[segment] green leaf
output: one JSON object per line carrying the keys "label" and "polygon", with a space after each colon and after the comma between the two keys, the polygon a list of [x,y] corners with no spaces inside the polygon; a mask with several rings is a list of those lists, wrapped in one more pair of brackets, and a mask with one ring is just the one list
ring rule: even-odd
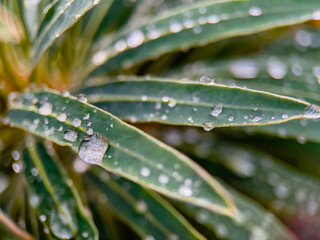
{"label": "green leaf", "polygon": [[215,232],[215,235],[220,239],[236,240],[241,239],[271,239],[275,240],[296,239],[296,237],[285,227],[283,223],[276,218],[272,213],[267,211],[259,205],[247,197],[228,187],[229,192],[231,193],[238,210],[239,210],[235,218],[231,218],[210,212],[205,209],[189,204],[177,204],[178,208],[184,213],[195,219],[199,224],[204,226],[208,229]]}
{"label": "green leaf", "polygon": [[237,36],[242,36],[282,26],[290,25],[312,20],[315,16],[320,7],[318,0],[307,0],[302,2],[298,0],[285,0],[281,1],[273,0],[265,1],[261,0],[235,1],[223,0],[225,1],[206,1],[189,5],[188,7],[173,9],[144,21],[140,26],[134,29],[130,28],[118,33],[115,37],[101,40],[101,43],[97,47],[97,51],[92,55],[94,71],[90,74],[93,76],[102,75],[120,70],[122,68],[128,68],[137,63],[156,58],[163,54],[175,51],[186,50],[195,46],[201,46],[221,40]]}
{"label": "green leaf", "polygon": [[[314,114],[319,111],[318,107],[299,100],[269,93],[214,84],[206,84],[191,82],[163,79],[145,80],[144,78],[126,77],[122,77],[123,81],[110,82],[102,85],[98,84],[81,90],[81,92],[86,94],[90,103],[108,111],[125,120],[144,122],[156,122],[181,125],[202,126],[207,130],[217,127],[237,126],[274,124],[296,119],[307,117],[312,117],[309,110],[314,109]],[[107,81],[102,78],[102,82]]]}
{"label": "green leaf", "polygon": [[183,239],[205,239],[202,235],[195,230],[183,217],[180,213],[173,208],[170,204],[159,195],[136,184],[118,176],[111,176],[105,171],[97,168],[87,174],[90,181],[99,191],[100,200],[101,198],[101,193],[107,199],[106,204],[124,221],[143,239],[145,239],[149,236],[151,236],[155,239],[170,239],[174,238]]}
{"label": "green leaf", "polygon": [[309,141],[313,142],[320,143],[320,119],[305,119],[301,120],[296,120],[289,122],[277,125],[269,126],[264,126],[256,128],[249,127],[245,130],[250,133],[260,133],[268,135],[274,135],[282,138],[295,139],[301,139],[301,141]]}
{"label": "green leaf", "polygon": [[62,171],[62,167],[56,158],[52,153],[48,153],[53,149],[46,149],[42,143],[36,143],[32,138],[27,138],[26,142],[27,148],[24,152],[24,161],[26,166],[25,173],[28,184],[30,188],[30,203],[38,212],[38,216],[41,222],[50,229],[50,232],[54,238],[63,239],[68,239],[72,238],[77,239],[98,239],[98,234],[94,225],[85,213],[79,197],[74,189],[71,187],[72,183]]}
{"label": "green leaf", "polygon": [[35,38],[32,51],[33,59],[33,65],[35,65],[40,59],[42,55],[45,51],[54,41],[57,38],[70,27],[79,20],[79,18],[87,12],[91,8],[99,3],[99,0],[89,0],[85,1],[81,0],[69,0],[67,1],[54,1],[52,5],[48,8],[45,16],[41,23],[41,24]]}
{"label": "green leaf", "polygon": [[[90,164],[96,164],[110,171],[125,177],[137,183],[159,192],[167,196],[225,214],[232,215],[235,211],[233,202],[229,195],[207,172],[185,156],[171,148],[147,135],[141,131],[121,121],[112,115],[93,106],[79,101],[72,97],[52,91],[35,90],[32,92],[18,95],[16,100],[11,101],[7,115],[5,119],[12,126],[24,129],[53,141],[60,145],[70,146],[74,151],[79,152],[80,157]],[[85,101],[82,95],[79,100]]]}
{"label": "green leaf", "polygon": [[[194,146],[183,147],[193,156],[199,156],[200,158],[224,166],[226,169],[217,171],[218,167],[213,168],[214,174],[220,176],[225,180],[244,193],[252,197],[270,208],[281,218],[287,222],[294,221],[301,216],[309,217],[311,218],[319,214],[319,209],[320,201],[317,196],[320,194],[319,180],[306,174],[302,173],[264,152],[248,146],[231,142],[220,141],[209,136],[202,136],[200,143],[201,148]],[[205,156],[200,156],[196,153],[202,152]]]}

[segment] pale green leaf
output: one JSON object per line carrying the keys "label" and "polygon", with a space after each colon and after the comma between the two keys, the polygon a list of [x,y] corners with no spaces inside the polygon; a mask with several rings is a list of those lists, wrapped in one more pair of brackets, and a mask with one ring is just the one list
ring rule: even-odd
{"label": "pale green leaf", "polygon": [[52,5],[48,8],[43,10],[47,11],[40,25],[38,30],[34,41],[32,53],[33,57],[33,63],[34,65],[38,62],[42,55],[45,51],[54,41],[58,37],[75,23],[79,20],[79,18],[87,12],[91,8],[95,5],[99,3],[99,0],[85,0],[87,1],[79,0],[68,0],[66,1],[54,1]]}
{"label": "pale green leaf", "polygon": [[221,0],[223,1],[206,1],[192,4],[187,7],[173,9],[144,21],[139,27],[133,29],[129,28],[119,33],[114,37],[101,40],[92,56],[93,63],[91,76],[103,75],[109,73],[120,70],[122,68],[128,68],[138,63],[148,60],[156,58],[166,53],[175,51],[186,50],[195,46],[202,46],[212,42],[229,38],[236,36],[242,36],[282,26],[295,24],[307,21],[314,18],[314,13],[320,9],[320,3],[316,0],[308,0],[304,1],[296,0],[281,0],[283,1],[271,0],[267,1],[261,0],[237,1]]}
{"label": "pale green leaf", "polygon": [[[94,85],[80,91],[87,95],[89,102],[114,114],[124,120],[144,122],[156,122],[181,125],[202,126],[207,130],[217,127],[237,126],[274,124],[296,119],[307,117],[311,117],[309,109],[313,107],[316,115],[319,110],[318,107],[311,105],[306,102],[295,99],[272,94],[264,92],[245,89],[214,84],[207,84],[169,79],[161,79],[147,80],[144,78],[129,77],[120,78],[126,80]],[[103,83],[107,79],[102,79]]]}
{"label": "pale green leaf", "polygon": [[102,199],[101,194],[105,197],[107,205],[143,239],[145,239],[149,236],[151,236],[155,239],[170,239],[176,237],[179,239],[200,239],[204,240],[205,238],[199,233],[185,220],[181,214],[177,211],[165,200],[157,194],[123,178],[111,175],[102,169],[95,169],[87,174],[90,181],[99,191],[99,198]]}
{"label": "pale green leaf", "polygon": [[23,157],[26,168],[25,173],[28,184],[30,188],[30,195],[29,200],[31,205],[37,210],[39,219],[44,225],[50,229],[50,233],[54,238],[63,239],[68,239],[72,238],[77,239],[98,239],[98,233],[93,223],[85,213],[79,197],[75,190],[72,187],[72,182],[67,178],[66,174],[62,171],[62,167],[53,153],[48,153],[53,149],[48,149],[41,143],[36,143],[32,138],[27,138],[26,147]]}
{"label": "pale green leaf", "polygon": [[7,115],[4,121],[8,121],[11,126],[21,128],[51,140],[61,145],[71,146],[74,151],[79,152],[83,159],[89,163],[99,165],[108,170],[130,179],[137,183],[159,192],[167,196],[225,214],[232,215],[235,211],[233,202],[228,193],[207,172],[185,156],[171,148],[147,135],[141,131],[121,121],[112,115],[93,106],[79,101],[73,97],[65,96],[53,91],[36,90],[29,93],[18,95],[16,100],[11,101]]}

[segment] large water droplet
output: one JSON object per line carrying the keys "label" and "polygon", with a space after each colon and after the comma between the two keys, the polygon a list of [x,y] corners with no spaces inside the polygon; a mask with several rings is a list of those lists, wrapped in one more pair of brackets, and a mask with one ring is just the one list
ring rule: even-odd
{"label": "large water droplet", "polygon": [[215,126],[214,124],[208,121],[206,121],[205,123],[204,121],[203,128],[205,131],[209,131],[213,129]]}
{"label": "large water droplet", "polygon": [[304,117],[306,118],[313,119],[320,118],[320,110],[319,106],[318,106],[311,104],[307,106],[304,113]]}
{"label": "large water droplet", "polygon": [[211,77],[207,75],[205,75],[200,78],[200,82],[206,84],[210,84],[214,82],[214,79]]}
{"label": "large water droplet", "polygon": [[78,133],[76,131],[72,130],[66,130],[64,134],[64,139],[72,142],[76,141],[78,137]]}
{"label": "large water droplet", "polygon": [[96,134],[94,134],[84,138],[79,147],[79,157],[86,162],[90,164],[100,164],[102,161],[104,155],[107,150],[109,145],[106,139],[100,135]]}
{"label": "large water droplet", "polygon": [[39,109],[39,113],[42,115],[48,115],[52,113],[52,104],[47,102],[43,104],[42,104],[40,108]]}
{"label": "large water droplet", "polygon": [[216,117],[219,116],[222,111],[223,105],[222,103],[217,103],[219,104],[214,104],[212,108],[211,115]]}
{"label": "large water droplet", "polygon": [[144,40],[144,35],[142,31],[140,30],[136,30],[132,32],[131,32],[127,40],[127,44],[128,46],[133,48],[139,46]]}

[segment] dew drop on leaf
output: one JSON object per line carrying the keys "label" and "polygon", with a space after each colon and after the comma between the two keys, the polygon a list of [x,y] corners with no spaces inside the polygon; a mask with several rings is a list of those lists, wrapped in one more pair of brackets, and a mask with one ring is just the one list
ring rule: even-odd
{"label": "dew drop on leaf", "polygon": [[87,136],[84,138],[79,147],[79,157],[86,162],[90,164],[99,164],[101,163],[105,153],[107,150],[109,146],[107,139],[102,136],[98,134],[92,134],[94,135]]}
{"label": "dew drop on leaf", "polygon": [[320,118],[320,108],[318,106],[311,104],[307,106],[304,112],[304,114],[305,118],[312,119]]}
{"label": "dew drop on leaf", "polygon": [[80,126],[82,122],[79,118],[75,118],[72,122],[72,125],[76,127],[79,127]]}
{"label": "dew drop on leaf", "polygon": [[52,104],[47,102],[45,102],[45,103],[41,105],[39,109],[39,113],[42,115],[48,115],[52,113]]}
{"label": "dew drop on leaf", "polygon": [[200,78],[200,82],[206,84],[210,84],[214,82],[214,79],[211,77],[207,75],[205,75]]}
{"label": "dew drop on leaf", "polygon": [[87,103],[87,98],[85,94],[79,94],[77,100],[84,103]]}
{"label": "dew drop on leaf", "polygon": [[64,133],[64,139],[69,141],[72,142],[76,141],[78,137],[78,133],[76,131],[72,130],[66,130]]}
{"label": "dew drop on leaf", "polygon": [[68,116],[64,113],[61,113],[63,114],[60,114],[57,116],[57,120],[61,122],[65,122],[67,117]]}
{"label": "dew drop on leaf", "polygon": [[222,111],[223,107],[223,104],[221,103],[217,103],[219,104],[214,104],[212,108],[211,115],[216,117],[219,116]]}
{"label": "dew drop on leaf", "polygon": [[214,124],[208,121],[206,121],[205,123],[204,121],[203,128],[205,131],[209,131],[213,129],[215,126]]}

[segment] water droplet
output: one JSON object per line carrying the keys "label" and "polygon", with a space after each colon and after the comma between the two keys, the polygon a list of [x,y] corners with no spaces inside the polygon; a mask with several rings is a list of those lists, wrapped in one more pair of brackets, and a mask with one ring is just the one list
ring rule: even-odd
{"label": "water droplet", "polygon": [[96,134],[95,134],[88,136],[83,139],[79,147],[79,157],[86,162],[90,164],[99,164],[101,163],[105,153],[108,149],[109,145],[106,139],[100,135]]}
{"label": "water droplet", "polygon": [[212,24],[217,23],[221,20],[220,19],[218,15],[213,14],[213,15],[208,16],[207,21],[207,22]]}
{"label": "water droplet", "polygon": [[76,131],[72,130],[66,130],[64,133],[64,139],[69,141],[72,142],[76,141],[78,137],[78,133]]}
{"label": "water droplet", "polygon": [[140,171],[141,176],[146,177],[148,177],[150,174],[150,169],[145,167],[143,167]]}
{"label": "water droplet", "polygon": [[95,5],[99,4],[100,0],[93,0],[93,4]]}
{"label": "water droplet", "polygon": [[65,122],[67,117],[68,116],[64,113],[60,114],[59,113],[56,119],[61,122]]}
{"label": "water droplet", "polygon": [[62,90],[61,93],[63,97],[67,97],[71,95],[70,94],[69,91],[65,90]]}
{"label": "water droplet", "polygon": [[274,190],[274,194],[280,199],[283,199],[287,197],[289,192],[289,191],[288,187],[284,184],[283,183],[279,183],[279,184],[275,186]]}
{"label": "water droplet", "polygon": [[320,108],[318,106],[311,104],[307,106],[304,112],[304,117],[309,119],[313,119],[320,118]]}
{"label": "water droplet", "polygon": [[254,60],[244,58],[233,62],[229,65],[230,70],[234,77],[242,79],[249,79],[257,77],[258,73],[258,69],[257,64]]}
{"label": "water droplet", "polygon": [[218,236],[221,237],[226,237],[228,231],[226,226],[223,224],[218,224],[216,229],[217,233]]}
{"label": "water droplet", "polygon": [[43,104],[42,104],[40,108],[39,109],[39,113],[42,115],[48,115],[52,113],[52,104],[47,102]]}
{"label": "water droplet", "polygon": [[215,126],[214,124],[208,121],[207,121],[203,123],[203,128],[205,131],[209,131],[213,129]]}
{"label": "water droplet", "polygon": [[144,40],[144,35],[141,30],[136,30],[132,32],[131,32],[127,40],[127,45],[132,48],[139,46]]}
{"label": "water droplet", "polygon": [[78,14],[75,16],[75,20],[78,20],[81,16],[82,15]]}
{"label": "water droplet", "polygon": [[206,84],[210,84],[214,82],[214,79],[211,77],[207,75],[205,75],[200,78],[200,82]]}
{"label": "water droplet", "polygon": [[145,201],[141,200],[137,202],[136,206],[136,210],[140,213],[145,213],[147,211],[148,207],[147,203]]}
{"label": "water droplet", "polygon": [[88,135],[92,135],[93,133],[93,129],[91,128],[90,127],[87,131],[87,132]]}
{"label": "water droplet", "polygon": [[232,122],[233,120],[234,122],[234,116],[233,115],[229,115],[228,117],[228,121]]}
{"label": "water droplet", "polygon": [[148,99],[149,98],[145,95],[142,95],[141,98],[142,101],[147,101]]}
{"label": "water droplet", "polygon": [[168,104],[168,106],[172,108],[175,107],[177,102],[176,99],[172,98],[170,98]]}
{"label": "water droplet", "polygon": [[155,240],[155,238],[153,236],[149,235],[148,235],[143,239],[146,240]]}
{"label": "water droplet", "polygon": [[162,185],[164,185],[168,183],[169,181],[169,177],[168,176],[164,174],[160,174],[158,178],[159,183]]}
{"label": "water droplet", "polygon": [[296,141],[297,139],[297,143],[298,142],[301,144],[305,144],[307,139],[306,138],[305,136],[299,135],[301,136],[297,136]]}
{"label": "water droplet", "polygon": [[122,40],[120,40],[116,42],[115,47],[115,48],[117,52],[121,52],[125,50],[127,48],[127,44],[126,41]]}
{"label": "water droplet", "polygon": [[20,159],[20,153],[17,151],[13,151],[12,154],[13,159],[16,161]]}
{"label": "water droplet", "polygon": [[40,219],[41,222],[44,222],[46,220],[46,216],[44,215],[40,215],[39,219]]}
{"label": "water droplet", "polygon": [[85,94],[79,94],[77,100],[84,103],[87,103],[87,98]]}
{"label": "water droplet", "polygon": [[313,12],[313,19],[316,20],[320,20],[320,10],[317,10]]}
{"label": "water droplet", "polygon": [[76,127],[79,127],[80,126],[82,122],[79,118],[75,118],[72,122],[72,125]]}
{"label": "water droplet", "polygon": [[21,168],[19,164],[18,163],[14,163],[13,165],[12,163],[12,167],[15,172],[18,173],[21,171]]}
{"label": "water droplet", "polygon": [[258,122],[262,120],[263,118],[263,116],[257,116],[252,119],[249,119],[249,121],[254,122]]}
{"label": "water droplet", "polygon": [[181,31],[183,28],[182,24],[176,21],[172,22],[171,21],[169,28],[172,33],[176,33]]}
{"label": "water droplet", "polygon": [[178,190],[179,194],[181,194],[181,195],[186,197],[190,197],[193,193],[190,187],[185,185],[181,185]]}
{"label": "water droplet", "polygon": [[283,114],[282,117],[282,119],[287,119],[288,117],[288,115],[287,114]]}
{"label": "water droplet", "polygon": [[35,177],[36,176],[38,176],[38,170],[36,168],[32,168],[31,170],[31,174]]}
{"label": "water droplet", "polygon": [[312,38],[311,34],[305,31],[301,30],[299,31],[297,31],[295,35],[295,41],[300,45],[304,47],[310,46],[312,43]]}
{"label": "water droplet", "polygon": [[99,65],[103,64],[106,60],[108,56],[108,52],[104,50],[100,50],[94,54],[92,58],[92,61],[94,65]]}
{"label": "water droplet", "polygon": [[268,61],[267,70],[270,76],[276,79],[282,79],[287,73],[287,68],[285,64],[281,61],[274,57],[270,57]]}
{"label": "water droplet", "polygon": [[88,113],[86,113],[83,118],[83,120],[88,120],[90,118],[90,114]]}
{"label": "water droplet", "polygon": [[221,113],[223,108],[223,104],[221,103],[217,103],[219,104],[214,104],[212,108],[211,115],[215,117],[219,116]]}
{"label": "water droplet", "polygon": [[248,11],[251,16],[260,16],[262,14],[262,10],[258,7],[254,6],[250,8],[249,11]]}
{"label": "water droplet", "polygon": [[82,237],[87,238],[89,236],[89,232],[88,231],[84,231],[81,235]]}

